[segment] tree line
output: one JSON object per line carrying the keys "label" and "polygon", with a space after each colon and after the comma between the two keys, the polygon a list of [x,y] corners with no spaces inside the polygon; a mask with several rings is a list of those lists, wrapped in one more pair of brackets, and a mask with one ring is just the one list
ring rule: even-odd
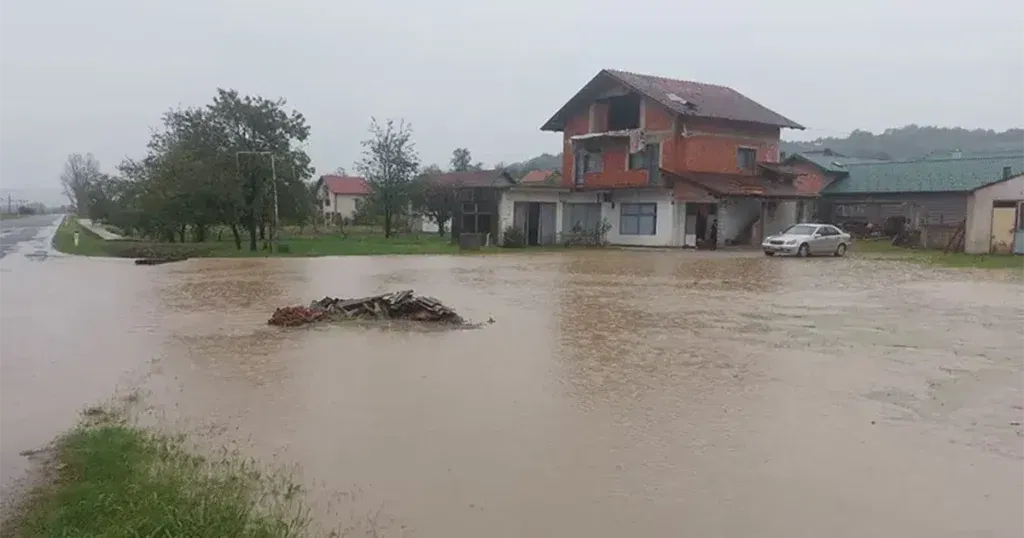
{"label": "tree line", "polygon": [[823,148],[828,148],[850,157],[890,160],[910,160],[923,158],[935,153],[946,154],[958,149],[965,154],[975,154],[982,155],[995,152],[1012,151],[1024,152],[1024,130],[1019,128],[998,132],[992,130],[936,127],[930,126],[907,125],[903,127],[887,129],[877,135],[865,130],[855,130],[845,137],[828,137],[806,142],[783,141],[781,150],[791,153]]}
{"label": "tree line", "polygon": [[[212,230],[229,230],[236,247],[241,250],[245,242],[252,251],[269,246],[277,222],[317,225],[322,205],[309,156],[304,147],[311,131],[304,115],[288,107],[285,100],[243,95],[234,90],[219,89],[209,105],[168,110],[146,145],[146,154],[141,159],[127,159],[117,165],[115,174],[104,173],[92,154],[72,154],[67,159],[61,178],[62,188],[79,215],[113,225],[132,237],[165,242],[209,241]],[[443,171],[436,164],[421,168],[410,125],[403,120],[371,121],[367,139],[362,142],[362,154],[354,169],[370,184],[370,195],[360,204],[362,210],[381,222],[386,238],[395,235],[397,221],[413,211],[435,219],[442,235],[453,212],[455,185],[437,183],[430,179]],[[480,170],[485,165],[474,161],[468,148],[454,149],[449,171]]]}

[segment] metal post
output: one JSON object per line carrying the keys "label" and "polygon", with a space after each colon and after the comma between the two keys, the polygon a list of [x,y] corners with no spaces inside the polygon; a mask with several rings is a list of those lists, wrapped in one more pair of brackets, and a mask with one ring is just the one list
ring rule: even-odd
{"label": "metal post", "polygon": [[279,214],[278,191],[276,176],[276,171],[275,158],[273,154],[270,154],[272,171],[273,192],[274,200],[274,225],[272,231],[272,235],[271,239],[272,249],[277,250],[279,249]]}
{"label": "metal post", "polygon": [[240,170],[240,155],[245,154],[266,155],[270,156],[272,172],[272,184],[274,200],[274,222],[270,232],[271,236],[270,239],[271,251],[278,247],[279,243],[279,234],[278,230],[279,224],[279,212],[278,193],[276,175],[276,165],[274,153],[269,151],[238,151],[236,154],[236,165]]}

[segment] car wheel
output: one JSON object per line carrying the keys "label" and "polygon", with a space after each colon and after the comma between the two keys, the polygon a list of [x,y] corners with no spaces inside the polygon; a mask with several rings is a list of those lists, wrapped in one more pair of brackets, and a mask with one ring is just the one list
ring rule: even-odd
{"label": "car wheel", "polygon": [[802,243],[804,244],[801,244],[798,250],[798,255],[801,257],[808,257],[810,256],[810,252],[809,245],[806,243]]}
{"label": "car wheel", "polygon": [[837,248],[834,255],[837,257],[843,257],[847,251],[847,247],[844,243],[840,243]]}
{"label": "car wheel", "polygon": [[767,256],[774,256],[775,253],[770,251],[764,251],[764,254]]}

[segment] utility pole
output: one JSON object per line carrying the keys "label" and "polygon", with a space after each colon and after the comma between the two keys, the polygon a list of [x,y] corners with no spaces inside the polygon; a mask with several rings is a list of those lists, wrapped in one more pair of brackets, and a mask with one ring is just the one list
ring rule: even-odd
{"label": "utility pole", "polygon": [[279,212],[278,193],[276,175],[276,166],[274,153],[269,151],[238,151],[236,154],[236,165],[240,171],[240,158],[241,154],[266,155],[270,156],[272,175],[272,183],[274,207],[274,220],[270,235],[271,252],[279,248],[279,234],[278,230],[279,222]]}

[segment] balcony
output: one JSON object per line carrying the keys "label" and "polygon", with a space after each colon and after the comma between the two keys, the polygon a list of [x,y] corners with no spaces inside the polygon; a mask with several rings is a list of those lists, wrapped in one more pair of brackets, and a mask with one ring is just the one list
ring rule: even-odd
{"label": "balcony", "polygon": [[641,151],[631,154],[629,140],[616,137],[599,143],[593,143],[577,146],[573,165],[572,186],[578,189],[640,188],[661,185],[660,176],[660,143],[646,144]]}

